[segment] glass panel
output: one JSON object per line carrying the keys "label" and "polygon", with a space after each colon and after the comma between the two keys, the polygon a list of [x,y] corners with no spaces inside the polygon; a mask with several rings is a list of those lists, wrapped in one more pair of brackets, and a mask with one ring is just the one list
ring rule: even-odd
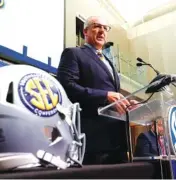
{"label": "glass panel", "polygon": [[[145,68],[141,67],[142,68],[137,68],[135,63],[133,66],[132,62],[135,60],[132,61],[130,58],[129,60],[124,58],[121,52],[119,52],[118,46],[116,51],[115,51],[114,47],[108,47],[103,50],[103,53],[111,60],[115,67],[117,71],[121,74],[122,74],[131,80],[131,84],[133,80],[134,81],[139,83],[145,85],[148,83],[147,78],[147,73]],[[116,53],[113,52],[118,52],[118,54]]]}
{"label": "glass panel", "polygon": [[[132,94],[105,107],[99,108],[99,114],[104,116],[123,121],[126,121],[127,125],[129,120],[129,123],[133,128],[138,126],[143,127],[141,131],[134,137],[134,133],[131,134],[132,130],[130,128],[128,129],[130,134],[129,139],[130,144],[129,147],[129,151],[132,152],[132,160],[162,159],[171,162],[176,159],[176,114],[176,97],[174,92],[175,90],[175,86],[171,85],[169,87],[165,88],[165,90],[158,92],[154,94],[146,94],[146,90],[151,86],[147,86],[142,89],[137,91]],[[139,101],[134,104],[127,107],[127,114],[120,114],[118,111],[118,105],[124,103],[127,99],[129,102],[134,99],[136,99]],[[148,148],[150,148],[151,153],[148,153]]]}

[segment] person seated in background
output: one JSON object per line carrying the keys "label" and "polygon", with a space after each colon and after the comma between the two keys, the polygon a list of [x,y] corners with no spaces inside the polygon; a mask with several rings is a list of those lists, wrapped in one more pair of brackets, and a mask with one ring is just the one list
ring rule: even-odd
{"label": "person seated in background", "polygon": [[[135,149],[134,156],[138,157],[151,156],[166,155],[166,151],[165,146],[164,135],[163,118],[159,116],[160,117],[155,118],[150,126],[150,130],[146,132],[142,133],[138,136],[136,145]],[[156,123],[156,129],[155,126],[155,121]]]}

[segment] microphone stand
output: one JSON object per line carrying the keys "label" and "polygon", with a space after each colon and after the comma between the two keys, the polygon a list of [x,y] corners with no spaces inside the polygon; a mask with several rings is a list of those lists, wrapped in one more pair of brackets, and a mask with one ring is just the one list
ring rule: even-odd
{"label": "microphone stand", "polygon": [[157,75],[159,75],[161,73],[157,70],[150,64],[144,62],[142,63],[136,63],[136,66],[139,67],[145,65],[149,66],[150,67],[154,70]]}

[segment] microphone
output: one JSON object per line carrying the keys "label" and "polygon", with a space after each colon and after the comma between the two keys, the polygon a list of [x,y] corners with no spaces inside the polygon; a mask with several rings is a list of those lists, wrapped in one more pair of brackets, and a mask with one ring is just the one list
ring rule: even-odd
{"label": "microphone", "polygon": [[147,63],[144,61],[139,57],[138,56],[137,61],[141,62],[140,63],[136,63],[136,66],[139,67],[144,65],[148,65],[149,66],[154,70],[157,75],[161,74],[160,73],[159,71],[154,68],[151,64]]}
{"label": "microphone", "polygon": [[136,63],[136,66],[140,67],[141,66],[144,64],[140,63]]}
{"label": "microphone", "polygon": [[147,65],[151,65],[146,63],[145,64],[141,63],[136,63],[136,66],[141,67],[139,66]]}
{"label": "microphone", "polygon": [[144,65],[148,65],[149,66],[154,70],[157,75],[153,80],[149,83],[150,85],[145,92],[148,93],[153,93],[161,91],[165,89],[165,86],[169,86],[167,85],[171,84],[176,87],[176,76],[175,74],[171,75],[164,74],[160,74],[160,72],[154,68],[151,64],[147,63],[140,58],[138,56],[137,61],[139,61],[139,63],[136,63],[136,66],[139,67]]}
{"label": "microphone", "polygon": [[145,62],[139,57],[138,56],[137,61],[147,63]]}

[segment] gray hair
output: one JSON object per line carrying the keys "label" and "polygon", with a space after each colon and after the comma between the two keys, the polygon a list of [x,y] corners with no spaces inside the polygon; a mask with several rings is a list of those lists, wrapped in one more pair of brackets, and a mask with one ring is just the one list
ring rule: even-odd
{"label": "gray hair", "polygon": [[87,19],[84,24],[84,29],[85,29],[91,25],[92,24],[93,24],[94,19],[99,18],[103,18],[99,16],[91,16],[88,18]]}
{"label": "gray hair", "polygon": [[89,17],[85,22],[84,25],[84,29],[85,29],[91,25],[92,24],[92,20],[93,20],[95,16],[93,16]]}
{"label": "gray hair", "polygon": [[150,130],[156,121],[156,124],[158,120],[162,120],[165,119],[161,116],[158,116],[156,117],[151,120],[151,124],[149,126]]}

